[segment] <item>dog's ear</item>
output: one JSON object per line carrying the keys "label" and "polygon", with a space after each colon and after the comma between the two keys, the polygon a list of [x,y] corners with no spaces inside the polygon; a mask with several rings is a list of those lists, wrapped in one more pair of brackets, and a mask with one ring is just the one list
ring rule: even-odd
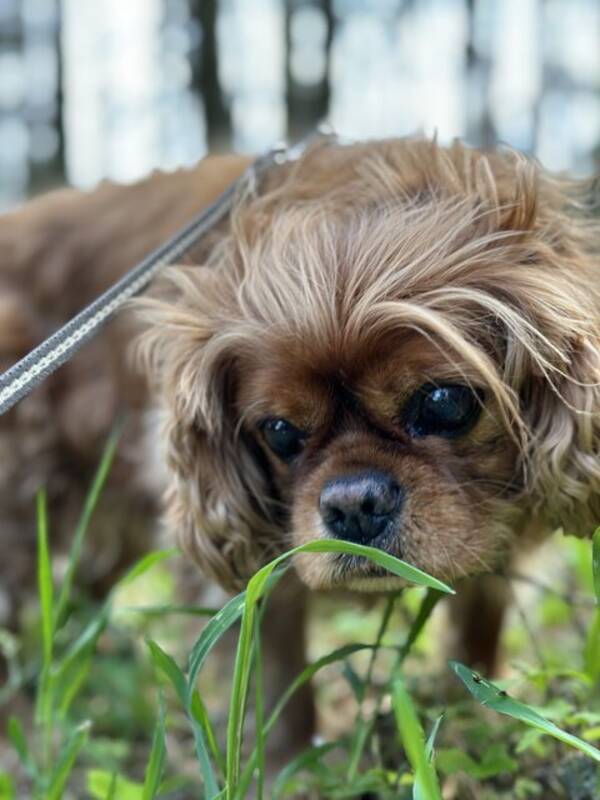
{"label": "dog's ear", "polygon": [[534,368],[525,388],[524,403],[527,423],[532,435],[529,451],[529,477],[533,498],[551,527],[561,527],[567,533],[583,537],[591,535],[600,522],[600,231],[594,185],[582,183],[552,180],[540,192],[537,211],[540,242],[537,259],[546,270],[547,284],[544,294],[544,309],[535,322],[540,334],[561,358],[542,370]]}
{"label": "dog's ear", "polygon": [[572,353],[567,376],[551,386],[546,380],[533,380],[528,401],[532,439],[529,468],[533,494],[543,515],[552,527],[561,527],[566,533],[584,537],[591,535],[600,524],[600,386],[600,351],[597,343],[584,342]]}
{"label": "dog's ear", "polygon": [[250,342],[228,317],[228,282],[218,275],[218,267],[173,268],[168,276],[168,299],[139,301],[139,307],[148,327],[140,340],[139,352],[155,387],[161,408],[159,441],[168,472],[166,494],[166,523],[184,552],[206,573],[228,590],[239,590],[273,552],[281,532],[276,522],[268,470],[257,444],[242,428],[236,406],[236,389],[239,379],[239,361]]}

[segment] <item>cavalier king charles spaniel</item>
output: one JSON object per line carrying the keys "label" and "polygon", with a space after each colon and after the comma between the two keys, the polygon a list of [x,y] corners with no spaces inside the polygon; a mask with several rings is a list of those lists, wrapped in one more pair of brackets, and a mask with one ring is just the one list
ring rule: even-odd
{"label": "cavalier king charles spaniel", "polygon": [[[45,385],[7,416],[0,431],[3,528],[8,531],[3,562],[15,585],[23,515],[33,510],[32,491],[46,482],[58,519],[66,518],[120,406],[132,413],[109,489],[112,500],[95,524],[110,553],[138,527],[144,547],[150,544],[148,522],[161,495],[165,522],[188,559],[228,590],[239,590],[258,567],[289,547],[327,537],[370,545],[387,551],[448,582],[502,571],[518,551],[556,530],[589,537],[600,520],[600,224],[594,209],[594,184],[551,175],[532,160],[505,148],[483,153],[457,142],[448,148],[418,137],[347,145],[317,141],[295,162],[276,166],[256,185],[240,193],[231,214],[190,253],[186,263],[167,269],[151,291]],[[243,157],[212,157],[188,171],[156,175],[135,186],[102,185],[92,193],[62,192],[35,201],[0,220],[0,355],[7,366],[218,195],[249,164]],[[359,557],[314,553],[295,556],[296,588],[275,605],[271,654],[279,648],[284,687],[302,662],[302,587],[377,592],[398,588],[398,580]],[[491,669],[507,593],[501,580],[481,577],[460,587],[453,611],[466,659]],[[313,721],[304,700],[293,724],[309,731]],[[135,337],[139,375],[131,367],[129,343]]]}

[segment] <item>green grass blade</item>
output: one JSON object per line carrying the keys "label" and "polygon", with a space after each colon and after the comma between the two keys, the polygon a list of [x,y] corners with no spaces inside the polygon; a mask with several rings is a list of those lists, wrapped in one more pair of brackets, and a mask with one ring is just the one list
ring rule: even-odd
{"label": "green grass blade", "polygon": [[451,661],[450,666],[473,696],[482,704],[498,712],[509,716],[543,732],[579,750],[596,761],[600,763],[600,751],[588,743],[565,731],[539,714],[528,706],[510,697],[496,686],[480,676],[472,670],[459,662]]}
{"label": "green grass blade", "polygon": [[588,630],[584,650],[584,657],[585,671],[592,681],[597,681],[600,677],[600,607],[595,609],[592,621]]}
{"label": "green grass blade", "polygon": [[[193,647],[188,660],[188,692],[186,706],[189,708],[199,672],[212,649],[223,635],[239,620],[242,615],[247,594],[243,592],[230,600],[212,617],[203,630]],[[283,570],[269,578],[268,587],[272,588],[282,576]]]}
{"label": "green grass blade", "polygon": [[52,574],[48,538],[48,526],[46,496],[44,490],[39,491],[37,497],[38,556],[38,590],[40,601],[40,606],[42,629],[42,644],[43,664],[48,670],[52,660],[53,642],[53,589]]}
{"label": "green grass blade", "polygon": [[103,800],[116,800],[117,775],[117,773],[113,772],[107,792],[106,796]]}
{"label": "green grass blade", "polygon": [[439,730],[445,714],[441,713],[436,719],[426,743],[426,752],[427,758],[431,760],[433,756],[435,743]]}
{"label": "green grass blade", "polygon": [[165,713],[164,700],[161,693],[159,701],[159,712],[153,738],[149,760],[146,769],[143,789],[142,800],[154,800],[158,793],[162,778],[166,756],[165,733]]}
{"label": "green grass blade", "polygon": [[170,605],[142,606],[122,606],[118,608],[119,613],[136,613],[145,616],[163,618],[170,615],[183,615],[190,616],[211,617],[217,614],[220,609],[189,605],[179,605],[174,604]]}
{"label": "green grass blade", "polygon": [[180,552],[176,547],[163,550],[157,550],[149,553],[137,561],[114,586],[111,593],[113,595],[120,589],[129,585],[139,577],[158,563],[173,557]]}
{"label": "green grass blade", "polygon": [[423,729],[419,721],[411,699],[401,679],[395,679],[392,688],[392,703],[400,739],[415,774],[413,796],[414,800],[441,800],[442,796],[436,773],[427,751]]}
{"label": "green grass blade", "polygon": [[269,733],[274,727],[285,706],[295,692],[303,685],[310,681],[318,671],[335,662],[344,660],[354,653],[361,651],[374,649],[376,645],[370,644],[363,644],[357,643],[343,646],[320,658],[309,665],[298,675],[285,691],[274,707],[265,725],[265,732]]}
{"label": "green grass blade", "polygon": [[168,654],[155,642],[147,639],[146,643],[149,649],[152,661],[156,668],[162,672],[168,679],[172,685],[181,703],[185,706],[186,702],[186,681],[184,675],[173,658]]}
{"label": "green grass blade", "polygon": [[184,675],[172,657],[164,651],[156,642],[149,640],[147,642],[154,665],[168,678],[187,713],[191,724],[195,742],[196,753],[200,766],[207,798],[215,797],[219,791],[205,737],[205,735],[218,762],[222,763],[222,757],[219,752],[214,733],[207,714],[197,692],[194,692],[188,706],[187,682]]}
{"label": "green grass blade", "polygon": [[258,615],[255,617],[254,634],[254,668],[255,692],[256,747],[257,759],[256,765],[257,787],[257,800],[263,800],[264,792],[265,762],[265,741],[264,718],[264,706],[262,660],[262,655],[260,637],[260,621]]}
{"label": "green grass blade", "polygon": [[93,769],[87,772],[86,789],[88,795],[96,800],[142,800],[143,786],[139,783],[129,780],[115,772],[109,772],[105,770],[97,769]]}
{"label": "green grass blade", "polygon": [[29,776],[35,781],[38,779],[39,773],[36,763],[29,749],[26,737],[20,720],[16,716],[11,716],[8,721],[7,728],[8,736],[16,752],[23,767]]}
{"label": "green grass blade", "polygon": [[88,738],[91,725],[88,720],[80,725],[72,732],[58,761],[51,775],[47,792],[44,796],[46,800],[61,800],[68,779],[72,771],[76,759]]}
{"label": "green grass blade", "polygon": [[228,800],[233,800],[237,793],[240,776],[240,768],[243,731],[251,667],[251,653],[257,604],[261,597],[268,592],[268,582],[274,571],[283,561],[301,553],[340,553],[361,556],[405,580],[447,593],[453,593],[452,589],[440,581],[410,565],[380,550],[339,540],[323,539],[299,546],[281,555],[260,569],[250,580],[247,587],[235,663],[227,733],[227,769],[226,780]]}
{"label": "green grass blade", "polygon": [[85,501],[83,510],[77,525],[69,554],[67,567],[55,609],[54,622],[55,629],[60,628],[64,623],[71,592],[74,576],[79,563],[84,540],[93,514],[111,468],[114,458],[123,426],[121,421],[109,437]]}
{"label": "green grass blade", "polygon": [[444,594],[434,589],[429,589],[422,601],[417,614],[411,626],[410,630],[406,639],[399,651],[398,660],[396,667],[400,666],[409,654],[413,646],[438,603]]}
{"label": "green grass blade", "polygon": [[13,780],[9,774],[0,770],[0,800],[16,800],[16,792]]}
{"label": "green grass blade", "polygon": [[282,795],[285,790],[288,783],[295,774],[303,769],[308,769],[316,764],[329,752],[340,745],[340,742],[333,742],[311,747],[303,751],[300,755],[295,758],[280,772],[275,781],[271,793],[271,800],[278,800]]}
{"label": "green grass blade", "polygon": [[[303,685],[310,681],[318,671],[333,663],[344,660],[354,653],[365,650],[373,650],[376,646],[372,644],[349,644],[341,647],[322,657],[306,667],[287,688],[277,702],[270,714],[264,726],[265,739],[273,729],[285,707],[294,693]],[[240,797],[245,797],[257,764],[257,752],[256,747],[244,768],[239,784],[238,793]]]}
{"label": "green grass blade", "polygon": [[597,528],[593,537],[592,553],[593,567],[593,580],[596,599],[597,604],[600,606],[600,527]]}
{"label": "green grass blade", "polygon": [[212,755],[223,775],[225,774],[225,759],[220,749],[207,711],[197,690],[193,693],[190,711],[190,715],[194,724],[200,727],[205,736]]}

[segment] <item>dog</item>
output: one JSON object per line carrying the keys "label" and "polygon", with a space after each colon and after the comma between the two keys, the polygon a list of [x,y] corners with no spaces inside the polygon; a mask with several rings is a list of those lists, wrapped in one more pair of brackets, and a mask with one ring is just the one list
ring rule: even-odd
{"label": "dog", "polygon": [[[20,531],[36,485],[46,483],[59,519],[69,515],[76,485],[88,474],[119,407],[128,406],[131,420],[108,490],[117,505],[111,517],[137,518],[143,547],[150,545],[150,521],[162,507],[164,524],[188,559],[230,592],[240,590],[256,569],[291,546],[329,537],[379,547],[460,588],[452,610],[461,654],[471,664],[492,672],[507,598],[503,583],[485,576],[506,570],[514,556],[557,529],[588,538],[600,520],[600,228],[594,205],[594,183],[551,175],[531,159],[506,148],[483,152],[456,142],[449,147],[418,137],[344,145],[317,141],[297,161],[272,168],[257,186],[241,193],[231,214],[192,250],[185,263],[168,269],[148,294],[3,421],[0,444],[11,457],[2,461],[3,529]],[[207,204],[248,167],[247,158],[209,157],[192,170],[156,175],[135,186],[104,185],[88,194],[70,190],[33,201],[0,221],[1,353],[7,366]],[[360,557],[307,553],[294,557],[295,578],[276,600],[265,633],[274,686],[284,687],[303,666],[303,610],[308,590],[390,591],[399,581]],[[315,721],[307,695],[292,703],[290,728],[296,740],[311,735]],[[23,541],[21,532],[4,547],[9,554]],[[135,371],[129,358],[131,340],[137,339]]]}

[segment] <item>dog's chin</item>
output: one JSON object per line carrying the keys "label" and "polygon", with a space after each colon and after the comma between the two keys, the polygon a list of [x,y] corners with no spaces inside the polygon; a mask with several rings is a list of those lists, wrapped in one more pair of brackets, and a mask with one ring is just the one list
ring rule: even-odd
{"label": "dog's chin", "polygon": [[398,591],[411,585],[407,580],[392,575],[380,576],[358,576],[354,578],[350,577],[342,584],[340,584],[340,588],[344,588],[353,591],[368,593],[374,593]]}
{"label": "dog's chin", "polygon": [[301,580],[313,591],[345,590],[368,593],[375,593],[397,591],[410,585],[406,580],[391,574],[385,569],[374,564],[362,556],[353,556],[346,554],[314,554],[304,553],[296,556],[295,561],[296,570]]}

